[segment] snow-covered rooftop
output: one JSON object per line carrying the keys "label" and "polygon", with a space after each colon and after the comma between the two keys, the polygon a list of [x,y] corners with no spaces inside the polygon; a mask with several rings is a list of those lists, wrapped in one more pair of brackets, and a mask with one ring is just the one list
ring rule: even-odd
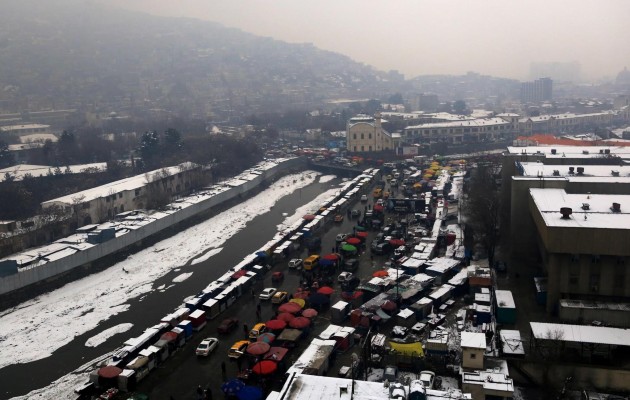
{"label": "snow-covered rooftop", "polygon": [[533,337],[536,339],[548,339],[579,343],[585,343],[604,344],[622,346],[630,346],[630,329],[583,325],[557,324],[552,323],[530,322]]}
{"label": "snow-covered rooftop", "polygon": [[502,344],[502,349],[504,354],[517,355],[524,355],[525,353],[524,347],[520,332],[517,330],[500,330],[500,336]]}
{"label": "snow-covered rooftop", "polygon": [[[530,194],[547,227],[601,228],[614,229],[630,229],[630,195],[577,194],[569,194],[563,189],[545,189],[531,188]],[[572,214],[567,218],[563,218],[560,212],[561,207],[567,207],[572,209]],[[613,203],[620,203],[620,211],[614,213],[612,209]],[[585,204],[589,206],[584,210]]]}
{"label": "snow-covered rooftop", "polygon": [[[552,165],[533,162],[521,162],[523,176],[534,177],[551,177],[556,178],[563,177],[582,181],[595,177],[597,182],[601,182],[603,178],[607,178],[611,181],[621,181],[626,182],[630,181],[630,166],[608,165],[583,165],[579,164],[571,165]],[[577,173],[577,167],[584,168],[583,173]],[[572,170],[569,169],[571,166]]]}
{"label": "snow-covered rooftop", "polygon": [[[596,158],[608,156],[605,151],[610,150],[610,156],[618,156],[622,158],[628,158],[630,155],[630,146],[572,146],[554,145],[552,146],[507,146],[507,153],[514,155],[526,154],[533,155],[538,154],[543,155],[548,158]],[[556,154],[551,154],[553,149]]]}
{"label": "snow-covered rooftop", "polygon": [[511,291],[507,290],[495,290],[495,293],[496,301],[500,308],[515,308],[515,304]]}
{"label": "snow-covered rooftop", "polygon": [[461,334],[461,347],[469,348],[486,349],[486,338],[484,333],[476,332],[472,332],[462,331]]}
{"label": "snow-covered rooftop", "polygon": [[166,172],[168,176],[174,175],[182,171],[183,166],[176,166],[168,167],[151,171],[145,174],[138,175],[109,183],[107,184],[50,200],[42,203],[42,205],[52,203],[58,203],[73,204],[74,199],[82,199],[82,202],[88,202],[98,198],[107,196],[114,194],[137,189],[144,187],[147,183],[147,176],[151,177],[159,173]]}

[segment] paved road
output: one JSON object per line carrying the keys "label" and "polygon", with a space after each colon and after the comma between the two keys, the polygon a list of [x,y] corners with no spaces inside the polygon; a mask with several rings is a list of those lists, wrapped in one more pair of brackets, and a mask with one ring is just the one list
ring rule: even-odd
{"label": "paved road", "polygon": [[[227,379],[235,377],[238,371],[237,365],[227,359],[227,351],[234,342],[244,338],[243,322],[250,328],[257,322],[256,309],[257,299],[248,294],[243,296],[225,312],[213,320],[180,351],[170,359],[157,371],[152,372],[138,387],[139,391],[150,394],[151,399],[170,399],[170,395],[177,399],[194,399],[198,385],[211,388],[214,396],[223,395],[219,388],[224,381],[221,371],[221,362],[227,363]],[[263,288],[272,286],[293,293],[299,285],[301,273],[296,271],[288,271],[287,260],[276,264],[263,280],[255,285],[256,297]],[[322,238],[322,254],[328,253],[335,245],[335,236],[339,233],[350,233],[356,221],[345,218],[343,223],[327,225]],[[197,358],[194,354],[194,349],[203,338],[212,336],[219,337],[220,343],[217,351],[207,358]],[[240,321],[239,327],[230,334],[219,336],[215,331],[223,318],[236,316]],[[313,338],[329,324],[329,311],[316,318],[309,338]],[[269,320],[275,315],[275,308],[268,302],[261,302],[262,322]],[[290,352],[288,365],[299,356],[311,339],[306,339],[301,341],[299,346]],[[371,273],[372,265],[367,254],[362,254],[361,273]],[[285,280],[279,285],[271,283],[271,273],[276,271],[285,271]],[[268,382],[267,389],[280,389],[282,381]],[[336,292],[332,295],[331,305],[341,298],[338,289],[335,285]],[[291,257],[306,257],[308,253],[304,250],[300,253],[295,253]],[[364,205],[358,202],[354,207],[363,209]]]}

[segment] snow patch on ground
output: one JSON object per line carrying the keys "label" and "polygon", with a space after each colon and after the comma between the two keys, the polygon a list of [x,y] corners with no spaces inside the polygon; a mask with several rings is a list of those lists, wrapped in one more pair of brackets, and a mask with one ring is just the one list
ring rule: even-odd
{"label": "snow patch on ground", "polygon": [[222,248],[221,247],[217,248],[216,248],[209,251],[203,255],[192,260],[191,265],[195,265],[199,263],[203,262],[207,260],[213,256],[221,252]]}
{"label": "snow patch on ground", "polygon": [[325,176],[321,176],[319,180],[320,183],[326,183],[336,178],[336,175],[323,175]]}
{"label": "snow patch on ground", "polygon": [[190,272],[189,273],[185,273],[181,274],[176,277],[172,279],[173,282],[178,283],[182,282],[189,278],[194,273]]}
{"label": "snow patch on ground", "polygon": [[316,197],[310,202],[296,209],[295,213],[285,219],[282,223],[277,226],[278,231],[283,231],[288,229],[295,225],[298,221],[302,219],[304,215],[308,214],[312,214],[320,208],[323,201],[329,198],[339,191],[339,188],[334,188],[322,193]]}
{"label": "snow patch on ground", "polygon": [[12,364],[30,362],[51,356],[54,351],[71,342],[76,337],[97,328],[100,323],[129,309],[127,302],[152,291],[154,281],[185,264],[192,258],[203,252],[221,245],[244,227],[254,218],[269,211],[277,201],[288,194],[314,182],[318,174],[311,171],[286,176],[279,179],[268,188],[252,198],[212,218],[138,252],[112,267],[25,302],[4,313],[0,318],[0,334],[3,344],[0,348],[0,369]]}
{"label": "snow patch on ground", "polygon": [[105,342],[114,335],[128,331],[134,325],[131,323],[123,323],[107,329],[96,335],[90,338],[85,342],[85,346],[90,347],[96,347]]}

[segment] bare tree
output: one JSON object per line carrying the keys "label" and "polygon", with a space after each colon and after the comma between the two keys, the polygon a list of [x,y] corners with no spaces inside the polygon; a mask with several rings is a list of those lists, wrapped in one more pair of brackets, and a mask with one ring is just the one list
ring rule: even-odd
{"label": "bare tree", "polygon": [[467,197],[464,203],[464,212],[467,224],[473,228],[475,239],[484,246],[488,253],[488,258],[491,266],[494,261],[494,255],[499,237],[498,224],[499,226],[500,195],[497,186],[495,182],[494,169],[491,165],[480,165],[473,173],[471,180]]}

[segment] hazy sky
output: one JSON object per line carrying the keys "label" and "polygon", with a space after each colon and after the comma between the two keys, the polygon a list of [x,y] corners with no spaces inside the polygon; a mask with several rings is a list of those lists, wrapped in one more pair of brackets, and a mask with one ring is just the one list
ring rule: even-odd
{"label": "hazy sky", "polygon": [[460,74],[470,71],[520,79],[528,79],[530,62],[579,62],[585,78],[592,79],[607,75],[613,77],[626,65],[630,67],[630,0],[380,0],[101,0],[106,3],[162,15],[190,17],[214,21],[249,32],[290,42],[309,42],[320,48],[341,53],[382,70],[397,69],[409,78],[422,74]]}

